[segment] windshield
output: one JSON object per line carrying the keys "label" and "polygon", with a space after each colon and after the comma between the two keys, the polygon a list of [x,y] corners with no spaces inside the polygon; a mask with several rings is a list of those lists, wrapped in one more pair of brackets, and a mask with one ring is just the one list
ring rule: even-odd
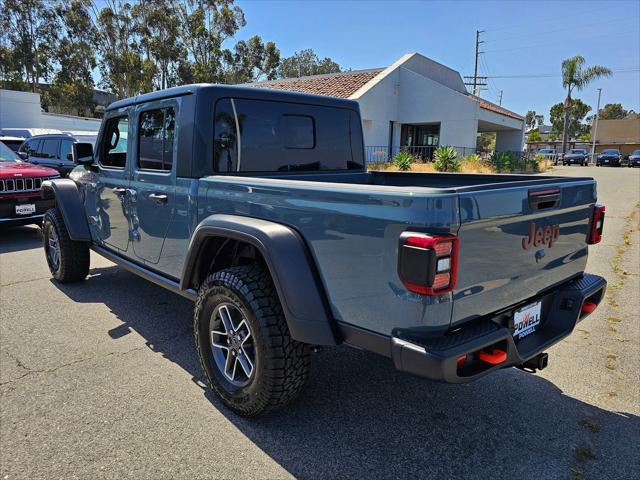
{"label": "windshield", "polygon": [[575,154],[585,154],[586,152],[586,150],[580,149],[573,149],[568,153]]}
{"label": "windshield", "polygon": [[19,162],[20,160],[14,152],[7,146],[2,142],[0,142],[0,161],[12,161]]}
{"label": "windshield", "polygon": [[544,154],[548,153],[552,153],[555,151],[552,149],[541,149],[540,151],[539,149],[539,153],[543,153]]}
{"label": "windshield", "polygon": [[640,156],[640,148],[639,150],[636,150],[631,154],[635,156]]}
{"label": "windshield", "polygon": [[612,149],[608,149],[603,151],[603,154],[619,154],[618,150]]}

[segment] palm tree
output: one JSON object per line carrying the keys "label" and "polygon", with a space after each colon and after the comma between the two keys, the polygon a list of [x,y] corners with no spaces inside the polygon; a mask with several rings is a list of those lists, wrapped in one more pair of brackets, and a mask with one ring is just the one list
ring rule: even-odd
{"label": "palm tree", "polygon": [[586,87],[589,83],[598,78],[612,75],[612,71],[608,68],[599,65],[583,68],[585,61],[584,57],[579,55],[572,58],[566,59],[562,62],[562,71],[563,87],[567,89],[567,96],[564,102],[564,111],[563,132],[562,153],[565,153],[568,140],[568,134],[569,116],[572,104],[571,94],[574,89],[579,91]]}

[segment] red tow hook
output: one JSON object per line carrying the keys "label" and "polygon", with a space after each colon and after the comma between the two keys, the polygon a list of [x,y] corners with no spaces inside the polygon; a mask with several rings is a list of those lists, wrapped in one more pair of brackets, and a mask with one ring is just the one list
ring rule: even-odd
{"label": "red tow hook", "polygon": [[507,355],[505,351],[496,348],[490,353],[483,351],[479,351],[479,359],[484,362],[494,365],[497,365],[503,362],[507,359]]}
{"label": "red tow hook", "polygon": [[584,313],[591,313],[597,308],[597,304],[593,302],[587,301],[585,301],[581,307],[581,311]]}

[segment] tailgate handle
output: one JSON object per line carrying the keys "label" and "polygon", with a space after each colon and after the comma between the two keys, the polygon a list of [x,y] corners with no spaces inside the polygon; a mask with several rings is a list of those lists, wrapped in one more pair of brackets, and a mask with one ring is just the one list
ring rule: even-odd
{"label": "tailgate handle", "polygon": [[558,207],[560,204],[560,200],[561,192],[559,188],[555,188],[551,189],[548,189],[536,191],[529,191],[528,198],[530,207],[534,210],[540,210],[554,208]]}

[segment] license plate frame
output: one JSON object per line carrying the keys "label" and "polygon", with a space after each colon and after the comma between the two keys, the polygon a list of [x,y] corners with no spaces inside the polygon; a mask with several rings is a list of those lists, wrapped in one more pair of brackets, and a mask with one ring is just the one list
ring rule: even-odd
{"label": "license plate frame", "polygon": [[29,203],[26,203],[22,204],[16,204],[15,207],[15,211],[16,215],[24,216],[25,215],[30,215],[36,213],[36,205],[34,204]]}
{"label": "license plate frame", "polygon": [[536,301],[525,306],[515,311],[513,315],[514,327],[513,337],[517,340],[519,340],[529,335],[537,330],[540,325],[542,318],[542,301]]}

